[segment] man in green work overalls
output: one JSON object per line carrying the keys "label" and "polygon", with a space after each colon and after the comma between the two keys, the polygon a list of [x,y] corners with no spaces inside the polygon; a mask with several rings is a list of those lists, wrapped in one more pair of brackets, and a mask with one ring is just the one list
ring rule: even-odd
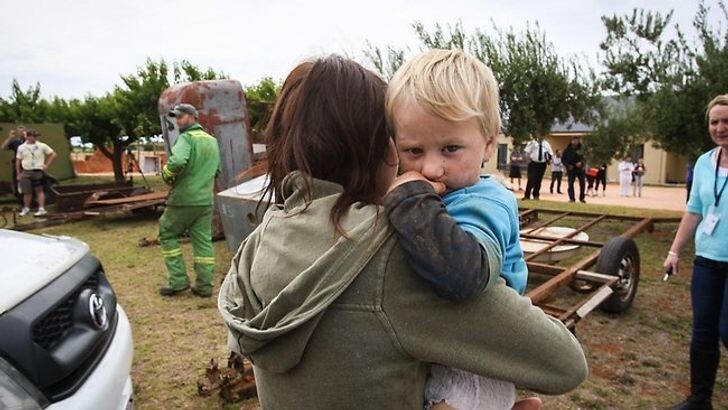
{"label": "man in green work overalls", "polygon": [[187,104],[178,104],[170,111],[169,116],[175,118],[180,134],[172,149],[168,162],[162,169],[162,179],[172,187],[167,200],[167,206],[160,220],[159,238],[169,276],[167,285],[160,288],[160,295],[171,296],[190,288],[179,240],[181,235],[188,231],[192,244],[194,257],[195,283],[191,290],[196,295],[202,297],[211,297],[214,263],[215,263],[212,242],[212,227],[214,183],[220,164],[220,156],[217,140],[203,130],[197,121],[198,113],[194,106]]}

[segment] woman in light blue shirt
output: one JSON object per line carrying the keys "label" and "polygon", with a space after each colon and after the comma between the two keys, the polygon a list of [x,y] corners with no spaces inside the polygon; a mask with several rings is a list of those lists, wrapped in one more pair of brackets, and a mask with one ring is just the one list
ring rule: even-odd
{"label": "woman in light blue shirt", "polygon": [[683,410],[702,409],[712,409],[711,399],[720,357],[720,340],[728,349],[728,196],[726,188],[728,184],[728,93],[715,97],[709,104],[707,113],[710,136],[717,146],[699,157],[695,164],[693,180],[687,208],[664,264],[665,269],[678,273],[679,253],[689,238],[695,236],[695,255],[691,291],[693,310],[693,329],[690,353],[691,377],[691,394],[685,401],[674,408]]}

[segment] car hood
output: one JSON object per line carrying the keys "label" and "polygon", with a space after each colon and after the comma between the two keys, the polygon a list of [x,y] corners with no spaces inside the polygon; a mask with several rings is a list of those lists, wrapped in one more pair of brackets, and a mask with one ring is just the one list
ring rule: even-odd
{"label": "car hood", "polygon": [[36,235],[8,230],[0,229],[0,259],[2,263],[0,270],[0,315],[9,310],[48,284],[70,268],[89,251],[88,245],[78,240],[68,237],[44,235]]}

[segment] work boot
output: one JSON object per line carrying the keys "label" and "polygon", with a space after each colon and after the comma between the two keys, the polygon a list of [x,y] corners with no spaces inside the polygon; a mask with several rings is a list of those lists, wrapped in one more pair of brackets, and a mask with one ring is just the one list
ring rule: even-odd
{"label": "work boot", "polygon": [[160,295],[165,296],[174,296],[189,289],[189,285],[187,285],[182,288],[176,289],[169,286],[163,286],[159,288],[159,291]]}
{"label": "work boot", "polygon": [[212,296],[212,291],[204,291],[198,290],[196,287],[192,287],[190,292],[196,296],[203,298],[208,298]]}
{"label": "work boot", "polygon": [[696,399],[691,396],[682,402],[675,406],[670,408],[670,410],[713,410],[713,408],[710,400],[706,401],[698,399]]}

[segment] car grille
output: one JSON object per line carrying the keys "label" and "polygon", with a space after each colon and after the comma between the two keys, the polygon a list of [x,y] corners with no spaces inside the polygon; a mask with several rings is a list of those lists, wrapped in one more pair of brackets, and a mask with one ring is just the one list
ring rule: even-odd
{"label": "car grille", "polygon": [[94,272],[85,282],[60,304],[48,313],[39,321],[33,326],[33,339],[35,343],[47,350],[51,349],[54,346],[64,337],[66,333],[73,325],[72,313],[74,304],[83,290],[87,288],[97,290],[99,272]]}

